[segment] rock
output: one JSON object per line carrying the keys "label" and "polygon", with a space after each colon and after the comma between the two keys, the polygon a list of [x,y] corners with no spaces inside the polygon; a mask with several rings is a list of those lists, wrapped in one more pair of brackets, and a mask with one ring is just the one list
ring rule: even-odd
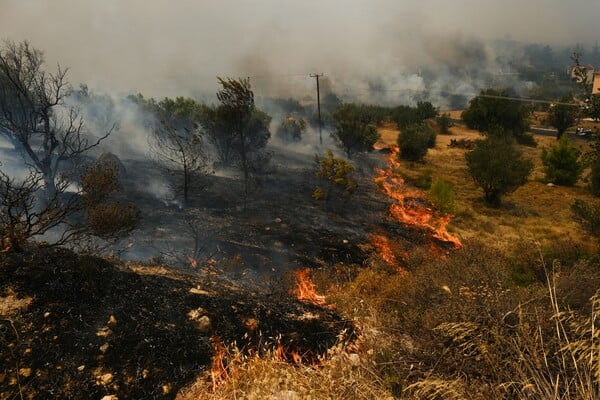
{"label": "rock", "polygon": [[85,369],[85,365],[81,365],[77,367],[77,370],[80,372],[84,370]]}
{"label": "rock", "polygon": [[118,397],[115,395],[106,395],[100,400],[118,400]]}
{"label": "rock", "polygon": [[110,346],[108,343],[104,343],[106,344],[101,345],[99,349],[102,353],[106,353],[107,349],[108,350]]}
{"label": "rock", "polygon": [[207,332],[211,330],[212,324],[210,319],[205,313],[206,311],[201,307],[193,310],[190,310],[187,314],[189,319],[195,322],[196,328],[201,332]]}
{"label": "rock", "polygon": [[115,315],[110,315],[110,316],[107,323],[108,325],[113,326],[117,324],[117,319],[113,316]]}
{"label": "rock", "polygon": [[105,385],[105,386],[111,383],[113,379],[113,374],[111,373],[106,373],[102,375],[97,377],[96,380],[97,384],[101,385]]}
{"label": "rock", "polygon": [[279,224],[282,222],[282,219],[278,217],[277,219],[276,217],[274,221]]}
{"label": "rock", "polygon": [[28,377],[30,376],[32,371],[31,368],[20,368],[19,371],[19,375],[20,375],[27,378]]}

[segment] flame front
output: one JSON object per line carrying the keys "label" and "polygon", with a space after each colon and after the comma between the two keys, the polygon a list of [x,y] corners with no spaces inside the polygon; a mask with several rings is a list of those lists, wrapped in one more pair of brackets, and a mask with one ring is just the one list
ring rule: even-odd
{"label": "flame front", "polygon": [[212,388],[214,393],[218,386],[225,382],[228,376],[223,360],[225,355],[225,348],[222,343],[219,337],[217,335],[211,339],[215,353],[212,360],[211,370]]}
{"label": "flame front", "polygon": [[376,183],[386,195],[390,197],[394,202],[390,207],[390,213],[392,217],[403,224],[423,228],[430,232],[432,237],[444,242],[450,243],[455,248],[461,248],[462,244],[458,238],[450,234],[447,230],[447,225],[450,221],[452,216],[448,215],[436,218],[432,209],[426,205],[424,193],[420,190],[407,188],[404,180],[400,177],[394,176],[394,169],[398,167],[397,155],[399,150],[397,146],[392,146],[388,160],[388,166],[385,170],[381,169],[377,170],[378,175],[375,179]]}
{"label": "flame front", "polygon": [[322,306],[326,304],[325,296],[317,294],[316,290],[315,285],[310,278],[310,269],[306,269],[293,271],[296,281],[296,287],[293,292],[300,301],[304,301],[312,303],[316,305]]}

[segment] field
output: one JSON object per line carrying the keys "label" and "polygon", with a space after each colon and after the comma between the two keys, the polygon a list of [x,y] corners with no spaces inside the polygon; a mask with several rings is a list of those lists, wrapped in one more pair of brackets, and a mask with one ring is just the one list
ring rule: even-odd
{"label": "field", "polygon": [[[438,135],[436,147],[429,151],[423,164],[411,163],[403,163],[397,172],[414,180],[424,174],[431,174],[432,179],[439,178],[451,183],[456,191],[457,212],[449,227],[460,237],[465,239],[477,237],[506,250],[510,249],[517,242],[538,243],[543,247],[559,241],[570,241],[590,251],[594,245],[589,238],[572,219],[569,207],[577,197],[588,201],[592,199],[586,190],[584,180],[572,188],[549,185],[543,182],[544,175],[541,160],[541,150],[557,144],[553,136],[536,135],[537,147],[521,147],[526,157],[534,162],[535,167],[528,183],[506,197],[500,209],[489,208],[483,204],[481,190],[476,187],[468,173],[464,157],[466,150],[458,148],[449,148],[450,140],[466,139],[471,140],[482,139],[480,133],[459,125],[450,128],[450,135]],[[398,133],[393,124],[387,124],[380,129],[383,144],[394,144]],[[590,143],[581,139],[574,139],[579,147],[585,149]]]}

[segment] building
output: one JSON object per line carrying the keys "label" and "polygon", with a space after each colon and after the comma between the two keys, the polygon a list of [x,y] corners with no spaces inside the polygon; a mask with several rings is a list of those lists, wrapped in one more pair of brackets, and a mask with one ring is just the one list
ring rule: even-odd
{"label": "building", "polygon": [[592,95],[599,94],[600,94],[600,71],[595,71],[593,75],[592,88]]}

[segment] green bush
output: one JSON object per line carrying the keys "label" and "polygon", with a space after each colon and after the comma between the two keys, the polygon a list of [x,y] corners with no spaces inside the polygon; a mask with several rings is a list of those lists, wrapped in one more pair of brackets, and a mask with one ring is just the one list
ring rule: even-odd
{"label": "green bush", "polygon": [[436,121],[440,129],[440,133],[443,134],[450,134],[449,129],[452,125],[452,120],[451,122],[450,114],[446,113],[442,114],[436,118]]}
{"label": "green bush", "polygon": [[598,161],[593,162],[591,166],[591,170],[589,180],[589,189],[591,193],[595,196],[600,196],[600,160],[596,160]]}
{"label": "green bush", "polygon": [[589,204],[581,200],[577,200],[572,204],[571,209],[575,220],[589,233],[597,239],[600,239],[600,204]]}
{"label": "green bush", "polygon": [[312,196],[315,200],[330,200],[335,192],[338,197],[347,198],[356,190],[357,186],[353,178],[354,167],[348,162],[343,159],[335,157],[330,149],[325,157],[315,156],[315,161],[316,167],[315,176],[323,183],[325,187],[319,186],[314,189]]}
{"label": "green bush", "polygon": [[412,161],[422,161],[426,154],[427,154],[428,148],[435,146],[436,135],[432,128],[425,123],[418,123],[407,126],[406,128],[402,129],[398,137],[397,143],[400,149],[400,158]]}
{"label": "green bush", "polygon": [[544,149],[541,156],[545,174],[548,181],[558,185],[572,186],[580,179],[583,169],[583,165],[580,161],[581,151],[575,147],[573,145],[567,136],[562,136],[557,146],[552,147],[550,150]]}
{"label": "green bush", "polygon": [[512,192],[525,183],[533,167],[533,162],[522,158],[522,152],[515,148],[509,140],[501,139],[491,135],[488,139],[479,142],[475,149],[465,154],[468,169],[476,185],[482,188],[484,192],[484,198],[487,203],[495,206],[499,205],[502,195]]}
{"label": "green bush", "polygon": [[455,199],[455,195],[454,190],[451,184],[441,179],[435,179],[433,182],[429,191],[429,198],[432,203],[443,213],[451,214],[456,211]]}

